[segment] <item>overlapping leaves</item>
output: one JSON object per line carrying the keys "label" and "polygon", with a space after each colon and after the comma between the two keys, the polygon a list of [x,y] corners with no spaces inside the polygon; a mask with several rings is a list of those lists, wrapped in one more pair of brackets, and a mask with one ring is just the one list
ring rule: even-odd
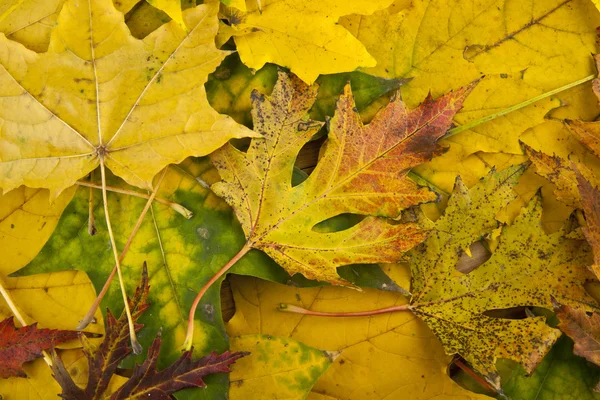
{"label": "overlapping leaves", "polygon": [[[110,395],[111,400],[153,398],[168,399],[170,394],[186,388],[207,387],[202,378],[208,375],[221,372],[229,372],[228,366],[246,354],[226,352],[218,356],[215,351],[203,358],[192,362],[192,351],[186,351],[171,365],[162,371],[156,371],[161,342],[160,331],[148,351],[148,356],[144,363],[135,367],[131,377],[112,393],[107,393],[110,381],[115,373],[120,362],[130,354],[128,320],[124,312],[118,320],[108,310],[106,335],[104,340],[96,351],[92,352],[89,346],[86,350],[88,360],[89,374],[87,384],[84,389],[78,387],[69,374],[60,358],[54,353],[52,367],[55,377],[63,389],[62,398],[68,400],[86,400],[103,399]],[[144,265],[141,282],[129,304],[134,322],[148,309],[148,295],[150,288],[148,284],[148,271]],[[142,329],[142,325],[137,324],[136,330]]]}
{"label": "overlapping leaves", "polygon": [[[338,101],[335,115],[328,125],[329,135],[317,167],[303,184],[292,187],[291,180],[293,165],[299,151],[323,125],[308,119],[308,111],[315,101],[317,89],[308,87],[300,81],[281,74],[272,95],[268,97],[254,92],[253,128],[264,136],[264,140],[253,140],[246,154],[229,144],[210,156],[223,180],[211,186],[214,192],[225,199],[233,208],[246,234],[247,247],[260,249],[273,258],[291,274],[300,273],[308,278],[344,284],[335,270],[339,266],[356,263],[396,262],[399,255],[424,239],[426,233],[415,224],[391,224],[383,217],[396,218],[406,207],[435,199],[435,194],[424,188],[420,188],[406,176],[410,168],[428,160],[441,150],[436,142],[452,124],[452,118],[472,89],[474,84],[435,100],[429,98],[420,108],[408,110],[398,96],[376,115],[369,125],[363,125],[355,108],[349,85]],[[316,232],[313,228],[318,223],[344,213],[367,215],[365,219],[347,230],[329,233]]]}

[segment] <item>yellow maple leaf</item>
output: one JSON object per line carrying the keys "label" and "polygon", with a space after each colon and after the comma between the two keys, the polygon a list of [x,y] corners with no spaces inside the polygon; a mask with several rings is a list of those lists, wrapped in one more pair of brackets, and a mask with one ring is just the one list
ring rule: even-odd
{"label": "yellow maple leaf", "polygon": [[116,10],[110,0],[69,0],[64,5],[52,34],[48,53],[37,54],[0,35],[0,107],[0,134],[3,144],[0,148],[0,188],[8,191],[22,184],[59,191],[69,186],[102,163],[128,182],[139,187],[150,188],[153,176],[169,163],[177,163],[191,155],[206,155],[234,137],[257,136],[253,132],[237,124],[233,120],[214,111],[207,102],[204,86],[207,77],[228,53],[215,48],[214,39],[217,29],[217,5],[202,5],[184,12],[188,33],[171,21],[142,41],[133,38],[123,20],[123,15]]}
{"label": "yellow maple leaf", "polygon": [[[351,71],[361,67],[373,67],[376,63],[375,59],[367,52],[362,44],[337,22],[341,16],[352,14],[369,14],[388,6],[393,0],[347,0],[343,1],[331,0],[262,0],[247,2],[247,11],[227,7],[223,13],[229,20],[232,29],[227,29],[229,35],[234,35],[236,45],[242,61],[250,68],[259,69],[268,62],[287,67],[294,73],[307,83],[313,83],[320,74],[326,74]],[[240,6],[237,2],[232,7]]]}
{"label": "yellow maple leaf", "polygon": [[[210,156],[222,179],[211,188],[232,206],[245,232],[247,243],[241,254],[253,247],[265,252],[292,274],[300,273],[308,278],[344,284],[336,271],[338,266],[356,263],[396,262],[400,254],[423,240],[425,233],[415,224],[391,224],[382,217],[397,218],[404,208],[437,198],[429,189],[419,188],[406,176],[409,169],[430,159],[439,149],[436,143],[452,123],[452,117],[474,85],[469,86],[436,100],[428,99],[420,108],[408,110],[398,96],[385,108],[380,111],[369,125],[363,125],[356,111],[349,84],[338,101],[335,116],[329,122],[329,135],[317,167],[306,181],[295,187],[291,185],[292,169],[298,152],[323,125],[308,119],[308,111],[316,99],[316,87],[309,88],[300,81],[281,74],[271,96],[267,97],[254,92],[254,129],[264,135],[264,140],[254,140],[246,154],[229,144]],[[347,230],[336,232],[319,232],[312,228],[320,222],[343,213],[361,214],[369,216]]]}
{"label": "yellow maple leaf", "polygon": [[56,21],[60,10],[65,0],[0,0],[0,32],[4,33],[7,37],[24,45],[33,51],[42,52],[47,51],[50,37],[50,32]]}
{"label": "yellow maple leaf", "polygon": [[[325,287],[301,289],[248,277],[230,276],[236,307],[236,313],[226,326],[229,336],[261,333],[268,335],[287,337],[319,349],[342,352],[319,379],[309,394],[307,389],[303,394],[309,399],[364,400],[400,399],[423,400],[435,398],[472,400],[489,399],[465,390],[447,376],[447,367],[451,360],[439,342],[425,324],[409,313],[401,313],[373,316],[366,320],[358,318],[328,318],[279,312],[274,306],[282,302],[321,312],[350,312],[406,304],[406,298],[399,293],[366,289],[362,293],[339,287]],[[232,395],[237,390],[233,381],[230,388]]]}
{"label": "yellow maple leaf", "polygon": [[51,202],[48,190],[40,189],[33,189],[22,186],[10,192],[0,196],[0,247],[3,253],[0,259],[0,275],[5,276],[10,274],[25,266],[36,256],[53,232],[65,207],[69,204],[75,192],[75,188],[67,190]]}
{"label": "yellow maple leaf", "polygon": [[[183,18],[182,11],[182,5],[180,0],[146,0],[147,3],[167,14],[167,15],[184,29],[186,29],[186,25]],[[145,0],[114,0],[114,3],[117,10],[125,14],[132,10],[137,4]]]}

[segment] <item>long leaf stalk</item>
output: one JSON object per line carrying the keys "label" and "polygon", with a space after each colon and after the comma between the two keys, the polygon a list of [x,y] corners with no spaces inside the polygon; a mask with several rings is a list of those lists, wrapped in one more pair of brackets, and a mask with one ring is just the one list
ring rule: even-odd
{"label": "long leaf stalk", "polygon": [[[193,218],[193,212],[178,203],[172,202],[155,196],[154,201],[155,201],[171,208],[175,211],[182,215],[187,219]],[[143,193],[111,186],[106,186],[106,190],[112,192],[124,194],[146,199],[149,199],[150,195]],[[83,181],[77,181],[76,184],[80,186],[87,187],[91,189],[97,189],[102,190],[102,186],[95,184],[91,182]],[[94,214],[90,212],[90,214]]]}
{"label": "long leaf stalk", "polygon": [[409,304],[402,305],[361,312],[321,312],[309,310],[304,308],[284,303],[281,303],[277,309],[281,311],[313,316],[330,317],[360,317],[377,315],[401,311],[407,311],[411,309]]}
{"label": "long leaf stalk", "polygon": [[107,225],[107,229],[115,261],[115,265],[119,280],[122,295],[124,303],[125,312],[127,317],[131,345],[134,354],[141,354],[142,350],[142,347],[137,339],[135,328],[128,301],[127,295],[120,264],[121,261],[118,252],[114,236],[110,219],[106,186],[106,175],[104,161],[104,157],[101,157],[100,162],[102,189],[102,193],[106,223]]}
{"label": "long leaf stalk", "polygon": [[447,138],[470,129],[499,117],[521,109],[546,98],[592,80],[597,76],[591,75],[586,77],[537,96],[520,103],[484,117],[456,127],[449,130],[443,138]]}
{"label": "long leaf stalk", "polygon": [[127,241],[118,259],[118,263],[116,263],[106,281],[103,287],[85,316],[77,327],[78,331],[87,327],[93,320],[94,316],[114,277],[118,270],[117,264],[122,262],[129,249],[134,238],[139,230],[144,219],[153,202],[165,176],[168,168],[165,168],[159,177],[152,192],[148,197],[148,199],[132,231],[129,236]]}
{"label": "long leaf stalk", "polygon": [[188,322],[186,338],[184,344],[184,350],[191,350],[193,344],[194,326],[194,319],[197,307],[204,295],[210,287],[228,271],[234,266],[236,262],[244,256],[251,248],[251,244],[246,243],[238,253],[214,275],[201,289],[195,299],[190,310],[188,318]]}
{"label": "long leaf stalk", "polygon": [[[89,194],[89,201],[88,214],[89,212],[88,221],[88,233],[90,236],[94,236],[96,234],[97,230],[95,225],[94,208],[94,192],[93,188],[90,187]],[[94,179],[94,172],[93,170],[90,174],[90,180],[93,181]]]}

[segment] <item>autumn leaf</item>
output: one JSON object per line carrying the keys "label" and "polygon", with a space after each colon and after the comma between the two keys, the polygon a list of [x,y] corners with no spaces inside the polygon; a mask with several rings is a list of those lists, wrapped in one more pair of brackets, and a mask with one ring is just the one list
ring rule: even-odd
{"label": "autumn leaf", "polygon": [[[502,377],[504,397],[495,396],[499,399],[506,398],[524,400],[539,400],[550,399],[573,400],[592,400],[600,398],[600,394],[594,392],[594,386],[600,377],[600,368],[594,368],[584,359],[573,354],[573,343],[567,336],[561,336],[545,358],[531,375],[527,374],[518,364],[505,360],[499,360],[498,368]],[[483,391],[479,383],[475,382],[464,374],[460,373],[453,377],[459,384],[477,392],[493,396],[494,394],[489,391]]]}
{"label": "autumn leaf", "polygon": [[0,64],[4,67],[0,75],[0,98],[5,112],[2,116],[2,134],[5,145],[0,148],[0,187],[8,191],[22,184],[59,191],[69,186],[102,163],[131,184],[150,189],[153,176],[168,164],[181,162],[186,156],[208,154],[233,137],[256,136],[227,117],[218,114],[208,104],[203,83],[227,53],[216,49],[213,42],[217,27],[216,5],[202,5],[185,12],[187,33],[173,23],[166,24],[142,41],[132,38],[122,17],[109,0],[98,0],[91,3],[81,0],[68,0],[59,15],[59,22],[52,31],[51,44],[48,53],[36,54],[5,38],[0,38]]}
{"label": "autumn leaf", "polygon": [[79,331],[74,331],[50,329],[38,329],[36,324],[28,325],[18,328],[15,326],[13,318],[10,317],[0,322],[0,360],[2,361],[0,367],[0,378],[4,379],[12,376],[25,377],[27,376],[20,366],[25,363],[43,356],[42,351],[61,343],[76,339],[79,335]]}
{"label": "autumn leaf", "polygon": [[556,186],[554,192],[555,196],[564,203],[574,207],[581,207],[581,197],[579,193],[577,179],[575,173],[568,164],[568,160],[564,160],[555,155],[551,156],[536,150],[525,144],[522,144],[526,154],[535,167],[537,173],[551,182]]}
{"label": "autumn leaf", "polygon": [[[595,49],[596,31],[600,18],[590,1],[568,0],[535,1],[528,6],[523,3],[512,5],[505,1],[474,4],[465,0],[450,2],[438,0],[420,0],[409,3],[397,2],[387,9],[365,16],[350,16],[342,18],[340,22],[361,41],[378,62],[376,66],[365,70],[368,74],[390,78],[414,77],[402,94],[409,106],[417,106],[431,89],[435,97],[464,85],[484,74],[497,81],[493,86],[500,90],[507,79],[501,80],[504,73],[510,82],[526,70],[521,79],[524,85],[545,92],[594,73],[589,62],[589,54]],[[518,96],[518,86],[510,88],[510,96]]]}
{"label": "autumn leaf", "polygon": [[[63,330],[73,328],[95,298],[95,292],[92,284],[84,272],[76,271],[65,271],[14,278],[4,278],[4,286],[18,306],[28,323],[36,321],[40,327],[51,328]],[[51,375],[51,370],[44,360],[38,359],[22,366],[28,378],[18,378],[0,379],[0,394],[5,400],[40,399],[55,399],[61,389]],[[58,350],[74,380],[81,382],[83,377],[87,375],[87,363],[81,364],[85,359],[81,350],[79,340],[59,345],[62,350]],[[86,330],[100,335],[104,333],[104,327],[102,313],[96,312],[96,323],[89,326]],[[11,313],[4,301],[0,299],[0,319],[10,318]],[[100,339],[90,337],[87,341],[94,343]],[[74,303],[73,299],[79,300]]]}
{"label": "autumn leaf", "polygon": [[600,316],[596,313],[589,314],[582,310],[576,309],[565,304],[556,303],[555,308],[556,314],[560,321],[558,327],[574,341],[574,354],[583,357],[597,365],[600,365],[600,358],[597,353],[600,348]]}
{"label": "autumn leaf", "polygon": [[[341,287],[299,288],[269,282],[254,278],[231,275],[230,280],[233,290],[237,313],[226,326],[230,336],[258,334],[289,338],[314,348],[341,352],[311,390],[304,388],[309,400],[335,399],[340,400],[380,400],[386,398],[405,398],[413,400],[423,400],[435,398],[459,398],[467,400],[482,400],[488,398],[467,391],[452,381],[447,374],[447,367],[452,358],[445,354],[442,346],[426,325],[410,313],[399,313],[383,315],[373,315],[367,319],[353,318],[329,318],[278,312],[275,306],[282,302],[321,312],[350,312],[373,308],[402,305],[406,303],[406,298],[398,293],[367,289],[361,292]],[[235,373],[237,367],[252,359],[254,353],[234,366],[230,394],[244,390],[243,384],[239,389],[235,389]],[[295,385],[291,381],[287,387]],[[401,285],[409,282],[397,282]]]}
{"label": "autumn leaf", "polygon": [[582,206],[584,210],[587,226],[581,229],[592,248],[594,253],[594,264],[590,267],[598,278],[600,275],[600,192],[597,187],[593,186],[577,169],[575,172],[581,197]]}
{"label": "autumn leaf", "polygon": [[362,44],[337,22],[341,16],[352,14],[368,15],[389,5],[393,0],[375,0],[367,2],[356,0],[345,1],[293,0],[277,1],[273,0],[250,1],[245,11],[234,8],[225,8],[222,13],[230,22],[230,32],[234,37],[237,49],[244,64],[250,68],[258,70],[268,62],[287,67],[302,80],[309,84],[313,83],[319,75],[353,71],[359,67],[373,67],[377,63],[366,50]]}
{"label": "autumn leaf", "polygon": [[[398,1],[388,8],[367,16],[355,15],[341,18],[340,23],[362,42],[378,64],[362,71],[378,76],[388,78],[413,78],[403,90],[403,97],[410,108],[420,103],[430,91],[436,96],[460,87],[482,75],[487,76],[470,97],[463,111],[455,119],[460,125],[474,120],[479,116],[489,115],[533,97],[595,73],[588,54],[596,52],[596,26],[600,25],[600,15],[590,2],[585,0],[536,0],[531,3],[512,4],[507,1],[473,3],[468,1],[419,0],[408,2]],[[548,99],[451,137],[441,143],[451,145],[451,150],[431,164],[420,167],[415,172],[438,187],[450,192],[456,175],[474,174],[470,165],[477,160],[471,156],[478,151],[520,153],[518,139],[528,128],[541,123],[538,134],[542,141],[551,142],[555,133],[561,135],[556,144],[564,147],[563,137],[567,134],[560,123],[555,121],[542,122],[544,114],[559,105],[558,98],[565,104],[573,103],[564,92],[552,99]],[[477,174],[482,178],[493,164]]]}
{"label": "autumn leaf", "polygon": [[[501,172],[491,174],[479,184],[469,190],[458,180],[443,217],[439,218],[427,240],[410,251],[408,255],[412,278],[410,303],[406,306],[375,310],[357,315],[371,315],[375,313],[409,310],[424,321],[440,340],[448,355],[459,354],[500,391],[500,382],[495,361],[500,358],[511,359],[523,365],[530,374],[549,350],[561,333],[547,325],[544,318],[504,319],[488,312],[524,306],[552,308],[553,297],[584,311],[597,309],[593,298],[588,295],[583,285],[594,277],[586,268],[589,262],[589,249],[579,241],[567,239],[565,230],[548,235],[541,228],[541,205],[538,199],[533,199],[511,226],[504,226],[498,239],[499,244],[487,261],[468,273],[458,272],[458,263],[464,253],[470,256],[470,246],[495,231],[499,227],[494,215],[513,198],[512,188],[516,183],[522,168],[514,167]],[[281,306],[284,310],[305,313],[305,311]]]}
{"label": "autumn leaf", "polygon": [[[440,145],[448,147],[448,151],[427,163],[415,168],[412,173],[429,182],[441,191],[450,193],[453,188],[456,176],[460,175],[466,185],[470,187],[489,172],[492,166],[498,169],[512,165],[517,165],[525,161],[519,140],[522,134],[544,122],[546,115],[560,104],[557,99],[545,99],[532,105],[476,126],[466,131],[446,136],[440,141]],[[519,78],[509,76],[504,78],[496,76],[483,79],[473,91],[453,120],[459,127],[487,117],[516,104],[539,95],[540,91],[526,84]],[[410,82],[405,86],[409,90]]]}
{"label": "autumn leaf", "polygon": [[512,198],[511,187],[515,185],[519,169],[512,168],[492,175],[469,191],[458,181],[444,216],[437,221],[434,231],[423,244],[409,253],[412,276],[412,296],[410,309],[427,323],[444,345],[448,354],[458,353],[497,387],[500,387],[495,365],[497,357],[518,361],[530,373],[547,352],[559,335],[557,331],[546,325],[543,318],[528,318],[520,320],[501,319],[486,315],[489,310],[512,308],[525,305],[551,308],[553,296],[579,309],[590,310],[597,306],[584,289],[585,280],[593,278],[586,268],[588,251],[580,242],[567,239],[562,231],[548,235],[540,228],[541,206],[538,199],[532,200],[512,225],[503,227],[498,247],[487,262],[465,275],[456,271],[454,267],[461,253],[473,243],[496,228],[495,213]]}
{"label": "autumn leaf", "polygon": [[313,348],[289,338],[260,335],[245,335],[232,338],[231,343],[232,351],[249,351],[249,355],[238,361],[232,368],[229,398],[233,400],[239,399],[268,400],[275,398],[296,399],[303,399],[318,379],[331,364],[337,355],[337,352],[330,353]]}
{"label": "autumn leaf", "polygon": [[[405,176],[409,168],[429,159],[439,151],[436,141],[452,123],[451,117],[460,107],[473,85],[434,101],[430,99],[418,109],[407,111],[399,96],[377,115],[369,125],[364,127],[354,109],[354,103],[349,85],[337,104],[336,114],[329,124],[329,137],[318,165],[306,181],[292,188],[290,183],[291,173],[298,151],[323,125],[308,119],[307,114],[316,96],[316,88],[308,88],[300,82],[282,74],[270,98],[254,93],[254,129],[264,135],[264,140],[253,141],[247,153],[242,153],[230,144],[210,156],[223,180],[211,186],[213,191],[231,204],[246,235],[247,243],[241,254],[251,248],[262,250],[284,267],[290,274],[300,273],[308,278],[344,284],[335,270],[338,266],[356,263],[396,262],[401,253],[423,240],[425,233],[414,224],[393,225],[381,217],[396,218],[405,207],[435,199],[435,195],[426,189],[420,189]],[[343,213],[371,215],[349,229],[340,232],[320,233],[312,229],[316,224]]]}
{"label": "autumn leaf", "polygon": [[[57,355],[53,353],[52,362],[52,370],[55,378],[63,390],[62,397],[72,399],[90,399],[101,398],[108,387],[111,378],[115,373],[118,366],[132,351],[129,345],[129,328],[127,315],[123,312],[120,318],[116,319],[108,309],[106,319],[106,335],[96,352],[92,353],[89,345],[84,347],[88,361],[88,369],[89,377],[85,389],[81,389],[75,384]],[[137,332],[143,325],[135,323],[148,307],[148,294],[149,290],[147,269],[144,264],[140,285],[136,289],[134,296],[129,302],[131,317]]]}
{"label": "autumn leaf", "polygon": [[262,93],[269,93],[272,89],[277,79],[277,66],[269,64],[257,71],[253,71],[241,62],[237,53],[227,56],[225,59],[214,72],[209,75],[206,87],[208,100],[213,108],[219,112],[230,116],[236,121],[249,127],[253,126],[251,114],[252,105],[251,94],[253,90],[257,90]]}
{"label": "autumn leaf", "polygon": [[[166,369],[160,371],[156,370],[161,341],[159,332],[148,351],[148,356],[142,365],[136,366],[131,377],[110,396],[111,399],[123,399],[146,398],[154,396],[163,397],[182,389],[194,387],[207,387],[202,380],[204,376],[220,372],[229,372],[228,366],[247,353],[225,353],[218,355],[214,352],[200,360],[192,361],[191,351],[184,352],[179,359]],[[55,377],[63,389],[62,398],[69,399],[102,399],[106,394],[111,377],[115,374],[118,364],[133,351],[129,347],[129,331],[127,315],[123,312],[118,320],[108,310],[107,315],[107,325],[105,338],[97,350],[92,354],[88,346],[86,350],[89,362],[89,378],[85,389],[79,388],[72,379],[59,357],[54,353],[52,369]],[[148,271],[144,265],[141,282],[130,302],[130,308],[134,323],[149,307],[148,299],[149,288],[148,281]],[[137,324],[136,330],[142,329],[142,325]]]}
{"label": "autumn leaf", "polygon": [[[571,133],[587,148],[597,157],[600,157],[600,125],[596,122],[587,122],[575,120],[566,120],[565,122]],[[600,102],[600,78],[593,79],[592,86],[593,92],[598,100]],[[597,69],[600,68],[600,55],[595,55],[594,58]]]}
{"label": "autumn leaf", "polygon": [[57,224],[62,212],[72,198],[75,192],[74,188],[65,191],[57,198],[50,202],[49,190],[39,189],[33,189],[22,186],[10,192],[0,196],[0,247],[3,253],[0,259],[0,275],[8,275],[27,265],[37,254],[49,238]]}
{"label": "autumn leaf", "polygon": [[65,0],[2,0],[0,3],[0,32],[5,34],[7,38],[14,40],[37,52],[45,52],[48,48],[50,37],[50,32],[56,21],[60,10]]}
{"label": "autumn leaf", "polygon": [[[124,281],[130,294],[136,287],[143,262],[147,262],[152,290],[149,295],[150,309],[140,320],[148,331],[156,332],[162,327],[164,332],[159,360],[160,367],[172,363],[181,355],[181,339],[185,334],[187,315],[194,295],[209,279],[244,243],[244,235],[228,205],[207,189],[207,184],[218,181],[218,174],[207,159],[188,159],[178,166],[169,168],[157,193],[157,199],[187,206],[193,213],[193,218],[186,219],[167,204],[155,201],[148,212],[123,261]],[[53,234],[35,259],[18,274],[25,275],[75,268],[87,272],[99,293],[115,263],[106,248],[108,237],[101,204],[94,202],[94,211],[98,232],[94,237],[87,234],[89,206],[89,188],[80,188],[66,209]],[[196,330],[193,342],[196,356],[206,355],[213,350],[221,352],[227,350],[227,341],[221,316],[219,289],[217,284],[207,294],[195,321]],[[147,200],[133,195],[109,191],[108,202],[114,224],[114,233],[120,248],[124,247]],[[255,275],[280,282],[287,282],[290,276],[265,255],[253,250],[234,268],[237,273]],[[114,310],[121,310],[122,302],[118,286],[111,285],[101,305]],[[228,382],[224,377],[209,379],[206,391],[218,393],[226,390]],[[109,186],[126,190],[136,189],[126,185],[118,178],[108,177]],[[142,333],[140,341],[144,347],[150,346],[153,338]],[[82,312],[72,323],[74,328],[86,312]],[[132,366],[133,360],[126,360],[127,366]]]}

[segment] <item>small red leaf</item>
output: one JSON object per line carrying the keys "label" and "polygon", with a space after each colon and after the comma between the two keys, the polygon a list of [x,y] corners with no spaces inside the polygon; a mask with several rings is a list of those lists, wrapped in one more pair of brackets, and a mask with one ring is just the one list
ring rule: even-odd
{"label": "small red leaf", "polygon": [[0,323],[0,378],[6,378],[15,376],[22,377],[27,377],[21,366],[24,363],[42,357],[42,351],[59,344],[77,338],[81,332],[76,331],[49,329],[38,329],[36,324],[28,325],[21,328],[15,327],[13,318],[9,317]]}

